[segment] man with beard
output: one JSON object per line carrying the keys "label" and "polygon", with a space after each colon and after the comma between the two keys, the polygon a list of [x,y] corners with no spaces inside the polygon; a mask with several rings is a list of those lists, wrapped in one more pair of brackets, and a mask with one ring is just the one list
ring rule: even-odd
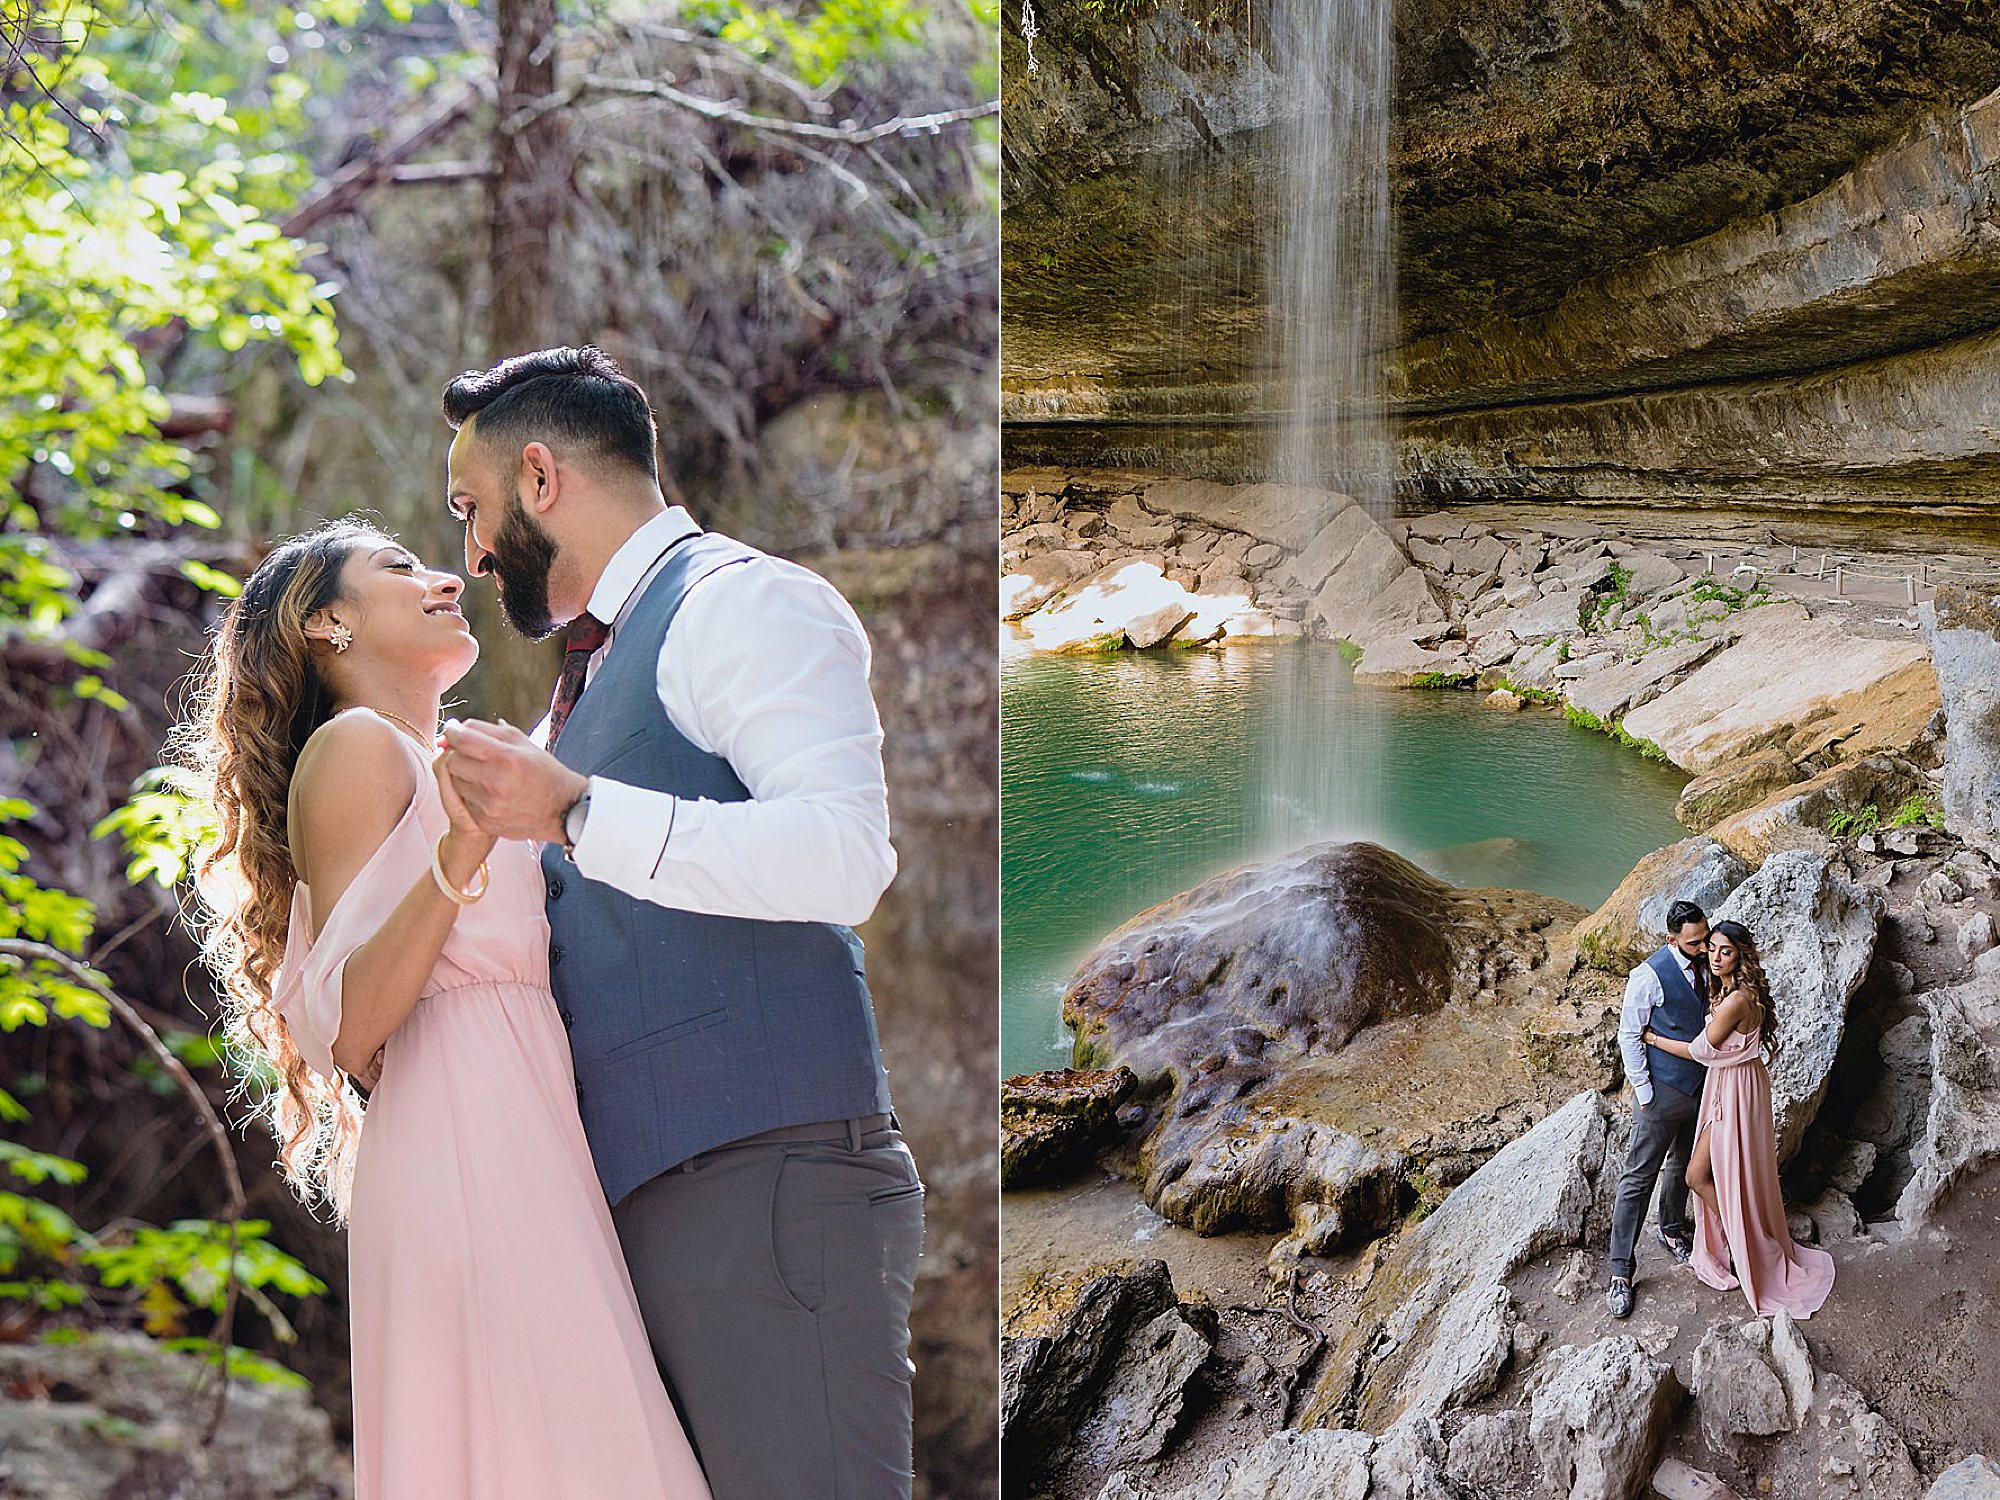
{"label": "man with beard", "polygon": [[481,827],[498,837],[541,840],[553,991],[571,1041],[578,1104],[654,1350],[717,1500],[816,1495],[908,1495],[912,1480],[908,1311],[922,1229],[922,1186],[893,1118],[854,924],[868,917],[894,871],[867,637],[849,604],[817,574],[700,527],[659,488],[654,417],[645,395],[607,356],[590,347],[539,350],[457,378],[447,388],[449,508],[462,524],[468,572],[495,578],[509,623],[536,640],[567,624],[565,662],[548,717],[532,737],[501,723],[450,723],[441,766]]}

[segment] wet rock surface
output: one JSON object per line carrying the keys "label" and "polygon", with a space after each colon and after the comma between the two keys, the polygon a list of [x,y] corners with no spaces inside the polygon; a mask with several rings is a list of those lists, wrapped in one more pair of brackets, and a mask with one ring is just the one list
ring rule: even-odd
{"label": "wet rock surface", "polygon": [[[1554,1079],[1594,1076],[1602,1063],[1586,1023],[1528,992],[1527,977],[1548,954],[1547,933],[1574,921],[1576,909],[1550,899],[1503,891],[1457,891],[1377,845],[1326,844],[1226,873],[1133,919],[1082,960],[1063,1003],[1081,1060],[1131,1068],[1156,1102],[1142,1158],[1147,1201],[1169,1218],[1206,1232],[1239,1224],[1293,1231],[1284,1253],[1324,1249],[1393,1221],[1409,1172],[1423,1163],[1455,1180],[1542,1109]],[[1512,1037],[1535,1037],[1543,1049],[1533,1061],[1517,1053]]]}

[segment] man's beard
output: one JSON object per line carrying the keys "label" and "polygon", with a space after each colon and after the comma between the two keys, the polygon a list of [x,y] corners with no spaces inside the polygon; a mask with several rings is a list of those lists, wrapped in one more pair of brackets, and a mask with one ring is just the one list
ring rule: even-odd
{"label": "man's beard", "polygon": [[557,550],[550,534],[529,517],[516,496],[504,511],[489,554],[490,569],[499,580],[503,614],[514,629],[531,640],[540,641],[554,634],[558,627],[550,614],[548,580]]}

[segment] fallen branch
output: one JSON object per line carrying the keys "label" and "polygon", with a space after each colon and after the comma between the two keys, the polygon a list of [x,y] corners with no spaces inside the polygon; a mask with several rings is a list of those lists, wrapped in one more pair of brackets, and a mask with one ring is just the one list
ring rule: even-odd
{"label": "fallen branch", "polygon": [[591,93],[659,99],[709,119],[768,134],[860,146],[893,136],[932,133],[949,126],[999,114],[999,100],[991,100],[972,107],[915,116],[899,116],[871,125],[826,125],[751,113],[737,101],[709,99],[663,83],[588,75],[569,90],[536,103],[509,124],[575,103],[577,99]]}
{"label": "fallen branch", "polygon": [[230,1386],[228,1359],[240,1289],[236,1266],[240,1245],[240,1222],[248,1210],[248,1202],[226,1127],[202,1086],[134,1005],[115,991],[96,971],[52,946],[23,939],[0,938],[0,956],[11,957],[23,965],[32,962],[46,963],[62,970],[73,982],[101,997],[142,1043],[195,1106],[220,1162],[228,1200],[224,1217],[230,1231],[224,1308],[211,1337],[219,1348],[217,1400],[203,1442],[212,1442],[226,1411]]}

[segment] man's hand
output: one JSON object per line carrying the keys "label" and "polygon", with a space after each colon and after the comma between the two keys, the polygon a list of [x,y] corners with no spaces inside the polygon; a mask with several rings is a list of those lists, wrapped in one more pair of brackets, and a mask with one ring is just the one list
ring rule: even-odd
{"label": "man's hand", "polygon": [[587,778],[566,767],[513,726],[474,720],[451,720],[445,726],[442,768],[454,791],[481,830],[497,838],[523,838],[559,844],[564,838],[563,815],[587,787]]}

